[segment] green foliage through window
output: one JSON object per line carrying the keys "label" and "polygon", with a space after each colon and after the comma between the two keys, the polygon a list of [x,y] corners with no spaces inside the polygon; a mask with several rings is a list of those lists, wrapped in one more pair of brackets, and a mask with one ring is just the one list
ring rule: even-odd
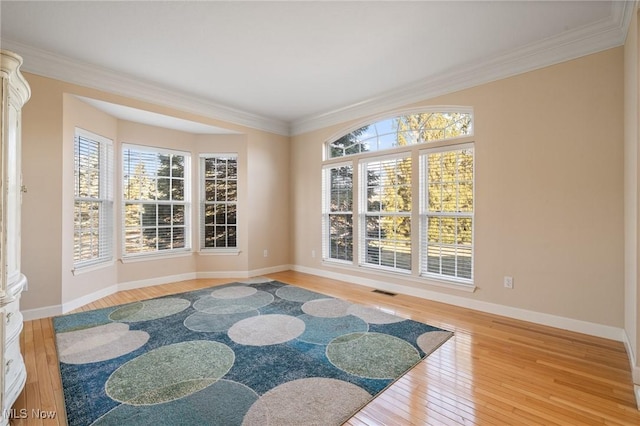
{"label": "green foliage through window", "polygon": [[334,158],[355,155],[366,152],[379,151],[399,147],[455,138],[472,134],[472,117],[470,113],[458,112],[428,112],[404,115],[376,122],[359,128],[328,144],[328,158]]}

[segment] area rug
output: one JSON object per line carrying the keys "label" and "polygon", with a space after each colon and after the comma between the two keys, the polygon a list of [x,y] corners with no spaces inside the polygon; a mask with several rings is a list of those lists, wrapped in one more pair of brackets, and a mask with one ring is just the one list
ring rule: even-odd
{"label": "area rug", "polygon": [[451,332],[297,287],[266,279],[255,279],[195,291],[54,318],[54,326],[68,421],[69,425],[340,425],[383,390],[451,337]]}

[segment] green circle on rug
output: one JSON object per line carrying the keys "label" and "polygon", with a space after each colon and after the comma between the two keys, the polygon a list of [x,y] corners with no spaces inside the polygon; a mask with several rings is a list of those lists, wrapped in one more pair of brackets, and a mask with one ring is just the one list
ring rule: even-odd
{"label": "green circle on rug", "polygon": [[175,314],[184,310],[190,306],[191,302],[185,299],[177,298],[166,298],[162,299],[158,299],[143,301],[126,305],[113,311],[108,317],[113,321],[129,322],[148,321],[166,317]]}
{"label": "green circle on rug", "polygon": [[190,395],[207,387],[226,374],[232,368],[235,358],[235,354],[229,347],[219,342],[205,341],[187,341],[157,348],[129,361],[114,371],[107,381],[105,387],[107,395],[117,401],[133,405],[149,405],[167,402]]}
{"label": "green circle on rug", "polygon": [[407,342],[391,335],[371,332],[372,333],[352,333],[338,337],[329,343],[326,350],[327,357],[332,364],[346,372],[361,377],[376,379],[393,379],[402,374],[418,362],[421,358],[417,349]]}

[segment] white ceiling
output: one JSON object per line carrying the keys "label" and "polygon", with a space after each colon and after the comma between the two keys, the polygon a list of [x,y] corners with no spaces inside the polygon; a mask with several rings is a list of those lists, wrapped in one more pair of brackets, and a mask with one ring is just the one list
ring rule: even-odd
{"label": "white ceiling", "polygon": [[624,41],[634,2],[618,1],[290,1],[172,1],[90,1],[78,2],[1,0],[1,45],[24,56],[23,70],[199,114],[283,134],[294,134],[394,107],[621,45]]}

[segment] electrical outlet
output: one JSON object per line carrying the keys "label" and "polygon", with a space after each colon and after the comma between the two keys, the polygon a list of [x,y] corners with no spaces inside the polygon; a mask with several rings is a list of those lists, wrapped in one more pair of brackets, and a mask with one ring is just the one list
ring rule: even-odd
{"label": "electrical outlet", "polygon": [[513,289],[513,277],[509,276],[505,276],[504,279],[504,287],[509,289]]}
{"label": "electrical outlet", "polygon": [[265,258],[268,257],[268,251],[269,250],[265,249],[264,248],[263,255]]}
{"label": "electrical outlet", "polygon": [[311,257],[314,258],[316,257],[316,252],[317,251],[313,250],[311,252]]}

